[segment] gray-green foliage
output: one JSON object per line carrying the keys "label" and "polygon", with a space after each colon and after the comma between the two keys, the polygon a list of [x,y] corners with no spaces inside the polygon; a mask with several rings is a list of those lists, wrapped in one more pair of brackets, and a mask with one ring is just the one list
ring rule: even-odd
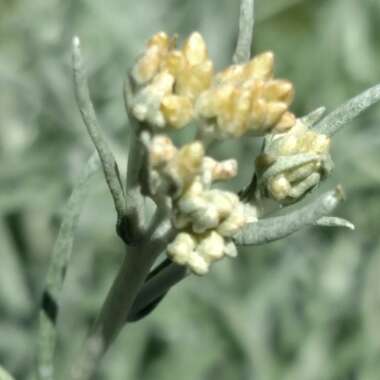
{"label": "gray-green foliage", "polygon": [[[377,380],[380,369],[379,303],[380,245],[378,237],[378,222],[380,215],[379,132],[380,108],[375,106],[333,138],[335,169],[331,182],[344,184],[348,198],[337,213],[356,224],[356,232],[314,228],[286,240],[255,248],[244,248],[238,259],[218,265],[206,279],[191,278],[176,288],[149,318],[131,327],[128,336],[121,335],[102,365],[101,378],[156,379],[322,379],[341,380],[350,378]],[[210,46],[210,53],[220,67],[228,63],[233,51],[238,15],[237,1],[119,1],[106,2],[99,0],[73,1],[15,0],[0,3],[0,137],[0,261],[0,363],[19,379],[31,377],[34,357],[36,311],[50,254],[61,217],[61,210],[90,150],[74,101],[70,68],[70,41],[77,33],[86,44],[90,84],[101,123],[119,153],[126,151],[128,138],[121,93],[125,71],[150,35],[161,29],[185,35],[195,29],[201,31]],[[380,19],[380,6],[377,1],[336,0],[322,1],[256,0],[257,14],[254,51],[275,50],[278,76],[291,79],[296,85],[296,113],[303,116],[320,105],[326,105],[328,112],[351,97],[379,82],[380,43],[376,32]],[[68,274],[59,326],[60,341],[58,347],[57,366],[60,377],[80,347],[81,341],[107,290],[123,252],[114,232],[115,217],[110,198],[99,177],[85,206],[77,237],[74,260]],[[250,179],[253,165],[251,161],[253,140],[235,144],[224,144],[215,148],[220,157],[238,156],[242,165],[242,175],[235,184],[237,190]]]}

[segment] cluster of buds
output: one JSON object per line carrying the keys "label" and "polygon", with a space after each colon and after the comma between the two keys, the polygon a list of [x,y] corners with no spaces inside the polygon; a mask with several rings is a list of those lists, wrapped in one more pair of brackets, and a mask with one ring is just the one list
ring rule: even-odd
{"label": "cluster of buds", "polygon": [[[139,135],[145,146],[147,155],[143,188],[144,193],[156,200],[166,197],[169,202],[170,216],[176,235],[166,251],[174,262],[186,266],[196,274],[206,274],[211,263],[225,256],[236,256],[236,249],[232,238],[244,225],[257,221],[256,208],[242,202],[236,194],[228,191],[212,188],[213,182],[231,180],[237,173],[237,163],[234,159],[219,162],[206,155],[206,147],[210,136],[214,139],[236,138],[248,134],[259,136],[269,135],[265,149],[256,162],[261,192],[282,204],[296,200],[319,182],[327,168],[329,143],[328,137],[314,132],[288,110],[294,96],[293,85],[288,81],[273,78],[273,55],[270,51],[259,55],[246,63],[234,65],[214,75],[212,63],[209,59],[205,42],[199,33],[192,33],[180,50],[176,49],[176,40],[161,32],[153,36],[149,41],[144,52],[137,61],[130,74],[131,93],[128,99],[129,110],[140,126]],[[162,134],[165,128],[179,129],[189,124],[193,119],[199,123],[198,139],[177,148],[169,136]],[[289,158],[300,157],[304,159],[291,166],[286,166]]]}
{"label": "cluster of buds", "polygon": [[194,33],[185,41],[181,50],[175,49],[176,40],[161,32],[153,36],[149,41],[145,51],[134,66],[131,74],[131,78],[135,93],[130,105],[133,115],[141,122],[147,122],[151,127],[160,128],[170,127],[175,128],[181,128],[190,122],[194,115],[194,103],[200,93],[209,87],[213,76],[213,64],[208,58],[207,47],[200,33]]}
{"label": "cluster of buds", "polygon": [[237,253],[236,248],[231,238],[246,224],[257,221],[256,209],[251,206],[241,203],[237,195],[232,192],[211,188],[212,184],[217,181],[228,180],[237,174],[237,160],[227,160],[219,162],[205,155],[203,144],[199,141],[186,144],[179,149],[176,148],[169,137],[164,135],[155,135],[148,146],[150,174],[150,186],[152,194],[166,194],[172,201],[172,223],[178,232],[172,243],[167,247],[168,254],[174,262],[186,266],[195,273],[201,275],[207,273],[212,262],[219,260],[225,256],[235,257]]}
{"label": "cluster of buds", "polygon": [[278,132],[285,131],[294,125],[295,119],[294,115],[287,110],[293,99],[294,95],[293,85],[287,80],[273,79],[273,53],[267,52],[257,56],[246,64],[234,65],[219,73],[215,76],[212,86],[199,97],[197,104],[197,111],[200,116],[208,120],[208,124],[217,130],[218,135],[229,137],[239,137],[247,133],[261,136],[271,131]]}
{"label": "cluster of buds", "polygon": [[332,161],[329,154],[330,142],[330,138],[313,130],[299,118],[296,123],[288,132],[271,136],[267,139],[264,151],[256,160],[256,167],[261,183],[261,189],[264,196],[268,196],[281,203],[291,203],[297,200],[313,188],[320,183],[321,179],[331,171],[332,167]]}

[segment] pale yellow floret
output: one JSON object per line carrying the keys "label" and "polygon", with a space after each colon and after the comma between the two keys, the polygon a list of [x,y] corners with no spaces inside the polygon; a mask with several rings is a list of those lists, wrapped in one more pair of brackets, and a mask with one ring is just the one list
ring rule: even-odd
{"label": "pale yellow floret", "polygon": [[189,267],[193,272],[194,273],[198,275],[204,275],[208,273],[209,271],[209,264],[206,260],[205,258],[195,251],[193,251],[190,255],[189,257],[188,264]]}
{"label": "pale yellow floret", "polygon": [[132,76],[138,84],[142,84],[147,82],[151,80],[157,73],[161,64],[162,59],[168,52],[170,45],[170,40],[167,34],[163,32],[160,32],[156,34],[148,41],[146,50],[136,63],[132,71]]}
{"label": "pale yellow floret", "polygon": [[181,232],[175,238],[173,242],[168,245],[167,250],[168,254],[172,259],[175,262],[182,265],[188,263],[190,256],[196,245],[196,243],[194,239],[191,235],[187,233]]}
{"label": "pale yellow floret", "polygon": [[174,128],[178,129],[183,127],[191,121],[193,113],[193,108],[192,103],[189,98],[184,96],[174,95],[167,95],[162,99],[161,104],[161,111],[168,125]]}
{"label": "pale yellow floret", "polygon": [[269,179],[268,184],[268,189],[269,191],[276,200],[281,200],[285,199],[289,195],[291,188],[291,186],[287,178],[282,174],[281,174]]}
{"label": "pale yellow floret", "polygon": [[231,237],[237,233],[246,223],[244,212],[241,205],[240,205],[234,209],[228,217],[228,218],[223,221],[222,223],[218,225],[217,230],[218,233],[225,237]]}
{"label": "pale yellow floret", "polygon": [[205,42],[201,34],[197,32],[193,32],[185,42],[182,50],[186,59],[187,59],[189,65],[194,66],[203,63],[208,58],[207,47]]}
{"label": "pale yellow floret", "polygon": [[196,249],[198,253],[204,257],[206,261],[211,262],[222,258],[224,254],[224,247],[225,245],[223,237],[216,232],[212,231],[201,239]]}
{"label": "pale yellow floret", "polygon": [[149,147],[149,156],[150,164],[154,167],[164,164],[172,160],[177,152],[177,149],[172,142],[170,138],[165,135],[155,135],[152,140]]}
{"label": "pale yellow floret", "polygon": [[[301,154],[314,154],[317,158],[311,162],[306,163],[286,170],[278,174],[267,179],[266,184],[266,189],[273,198],[278,201],[286,201],[291,198],[295,199],[301,196],[308,190],[315,186],[320,180],[325,167],[325,160],[329,153],[330,143],[330,137],[318,133],[304,125],[300,120],[297,120],[294,126],[287,132],[275,136],[270,143],[266,146],[265,155],[270,155],[272,158],[272,163],[268,163],[268,168],[278,158]],[[265,171],[265,166],[259,170]],[[260,158],[257,163],[261,162]]]}

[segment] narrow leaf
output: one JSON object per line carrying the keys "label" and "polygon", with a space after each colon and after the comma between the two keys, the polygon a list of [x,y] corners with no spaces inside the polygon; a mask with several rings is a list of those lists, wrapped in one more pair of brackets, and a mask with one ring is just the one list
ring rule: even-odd
{"label": "narrow leaf", "polygon": [[355,228],[354,224],[347,220],[342,218],[337,217],[333,217],[325,216],[327,217],[323,217],[316,221],[315,225],[323,226],[328,227],[342,227],[347,228],[351,230],[355,230]]}
{"label": "narrow leaf", "polygon": [[315,126],[315,130],[321,133],[331,136],[337,132],[350,121],[356,117],[362,112],[380,100],[380,84],[375,86],[368,89],[362,93],[351,99],[326,116],[322,121]]}
{"label": "narrow leaf", "polygon": [[71,258],[74,238],[74,234],[76,229],[83,204],[88,192],[90,178],[99,168],[99,161],[97,155],[94,153],[85,166],[79,179],[71,195],[65,208],[62,221],[54,247],[48,271],[45,289],[43,293],[39,319],[40,323],[38,335],[38,369],[37,374],[39,380],[52,380],[54,377],[54,370],[53,361],[56,342],[56,323],[61,292],[63,285],[66,271]]}
{"label": "narrow leaf", "polygon": [[256,245],[269,242],[283,238],[308,226],[314,225],[319,219],[331,213],[337,206],[344,196],[341,188],[337,188],[324,194],[309,204],[289,214],[281,216],[263,219],[248,225],[233,238],[238,245]]}

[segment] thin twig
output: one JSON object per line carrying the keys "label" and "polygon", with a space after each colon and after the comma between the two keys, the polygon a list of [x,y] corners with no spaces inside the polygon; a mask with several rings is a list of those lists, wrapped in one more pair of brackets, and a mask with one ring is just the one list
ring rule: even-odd
{"label": "thin twig", "polygon": [[253,38],[254,20],[254,0],[241,0],[240,11],[239,26],[239,30],[238,39],[235,52],[233,57],[233,61],[235,64],[247,62],[250,58],[251,54],[251,47]]}
{"label": "thin twig", "polygon": [[39,380],[52,380],[54,377],[54,354],[56,343],[56,322],[58,314],[59,303],[65,275],[72,253],[74,234],[85,198],[87,195],[89,181],[92,175],[98,170],[100,165],[97,154],[95,152],[85,166],[78,182],[75,186],[66,206],[56,242],[53,251],[48,270],[45,288],[43,295],[40,313],[39,317],[40,323],[38,335],[37,375]]}
{"label": "thin twig", "polygon": [[339,186],[334,190],[326,193],[311,203],[293,212],[283,216],[273,217],[260,220],[256,223],[252,223],[243,228],[234,238],[235,242],[239,245],[256,245],[266,243],[283,238],[305,227],[313,225],[316,221],[332,212],[343,198],[343,192]]}
{"label": "thin twig", "polygon": [[314,128],[318,132],[331,136],[337,132],[350,121],[352,120],[369,107],[379,101],[380,101],[380,84],[372,87],[353,98],[348,101],[329,114],[318,123]]}
{"label": "thin twig", "polygon": [[105,178],[112,196],[119,220],[125,215],[126,204],[123,191],[123,186],[121,182],[116,161],[102,134],[92,102],[90,98],[86,75],[80,49],[80,41],[78,37],[74,37],[72,45],[73,70],[76,99],[79,109],[88,132],[97,151],[101,161]]}

